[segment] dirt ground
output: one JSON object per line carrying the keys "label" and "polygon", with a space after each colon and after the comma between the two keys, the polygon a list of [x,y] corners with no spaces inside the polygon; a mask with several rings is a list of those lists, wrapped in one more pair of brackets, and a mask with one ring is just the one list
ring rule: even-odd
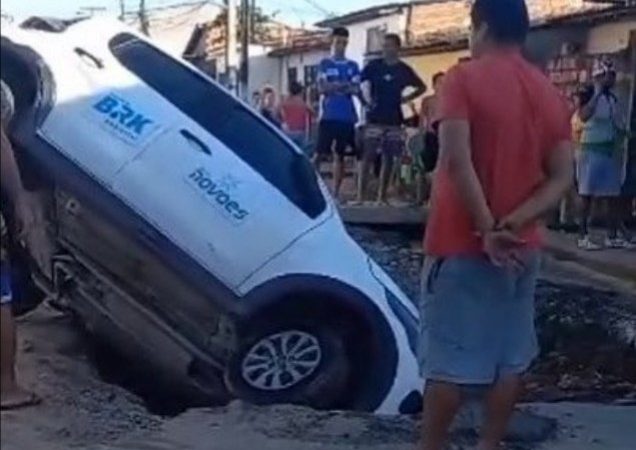
{"label": "dirt ground", "polygon": [[[19,374],[23,384],[43,397],[43,403],[37,407],[2,413],[2,450],[65,450],[69,448],[111,450],[119,449],[142,450],[177,449],[251,450],[257,447],[261,450],[325,450],[329,449],[348,450],[358,449],[393,450],[412,448],[416,438],[416,422],[409,418],[374,417],[370,415],[329,412],[320,413],[303,408],[290,406],[258,408],[237,401],[223,408],[191,410],[175,418],[162,418],[148,413],[140,400],[121,388],[102,382],[86,353],[83,338],[69,319],[44,306],[20,322],[20,349]],[[466,428],[471,420],[469,413],[458,426]]]}
{"label": "dirt ground", "polygon": [[[19,373],[24,384],[38,393],[44,400],[40,406],[19,411],[3,412],[1,418],[1,450],[8,450],[255,450],[415,450],[417,438],[417,421],[407,417],[375,417],[370,415],[334,412],[317,412],[294,406],[256,407],[237,402],[218,408],[194,409],[173,418],[159,417],[148,412],[141,400],[123,389],[103,382],[89,358],[83,336],[69,319],[44,306],[19,322],[20,346]],[[509,433],[511,441],[507,448],[517,450],[633,450],[636,439],[636,405],[558,403],[525,405],[517,415]],[[474,423],[478,414],[473,410],[467,410],[456,425],[452,450],[472,449]]]}

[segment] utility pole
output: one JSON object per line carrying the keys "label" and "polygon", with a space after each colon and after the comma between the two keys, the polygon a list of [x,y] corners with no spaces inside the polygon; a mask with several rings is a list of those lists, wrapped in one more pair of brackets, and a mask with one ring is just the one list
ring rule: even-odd
{"label": "utility pole", "polygon": [[253,41],[256,35],[256,22],[255,18],[256,14],[256,0],[251,0],[250,11],[250,42],[255,42]]}
{"label": "utility pole", "polygon": [[119,0],[119,6],[120,12],[119,19],[123,21],[125,18],[126,11],[125,4],[125,0]]}
{"label": "utility pole", "polygon": [[251,31],[252,13],[250,0],[241,0],[241,5],[240,9],[241,13],[241,24],[240,28],[242,32],[241,35],[241,64],[239,76],[240,78],[240,96],[246,101],[249,97],[248,89],[249,79],[249,48],[251,41]]}
{"label": "utility pole", "polygon": [[237,0],[227,0],[227,6],[226,43],[226,73],[228,80],[228,86],[230,90],[237,94],[238,83],[237,82],[238,59],[237,50]]}
{"label": "utility pole", "polygon": [[149,35],[149,26],[147,14],[146,4],[146,0],[140,0],[139,5],[138,18],[139,16],[140,28],[141,32],[146,35]]}

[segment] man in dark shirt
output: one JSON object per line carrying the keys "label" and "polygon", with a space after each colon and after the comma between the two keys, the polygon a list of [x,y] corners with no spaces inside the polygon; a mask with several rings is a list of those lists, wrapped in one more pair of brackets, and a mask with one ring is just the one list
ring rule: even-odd
{"label": "man in dark shirt", "polygon": [[[371,61],[364,69],[361,76],[365,89],[366,102],[368,106],[367,113],[367,126],[364,133],[364,153],[361,161],[358,191],[358,201],[363,201],[369,169],[375,155],[381,151],[382,155],[382,166],[380,174],[380,185],[377,199],[379,203],[386,203],[386,194],[395,158],[401,155],[403,149],[402,128],[404,121],[402,106],[411,102],[423,94],[426,90],[426,86],[412,68],[398,58],[402,40],[395,34],[386,34],[384,42],[382,59]],[[407,88],[412,88],[412,92],[405,96],[404,93]]]}

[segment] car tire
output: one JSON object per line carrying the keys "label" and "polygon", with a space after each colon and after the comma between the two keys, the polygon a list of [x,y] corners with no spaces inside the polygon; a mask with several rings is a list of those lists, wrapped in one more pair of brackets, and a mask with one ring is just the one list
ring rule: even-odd
{"label": "car tire", "polygon": [[[260,405],[273,404],[296,404],[308,406],[317,409],[327,409],[345,407],[343,400],[347,391],[352,371],[344,336],[333,328],[325,325],[319,326],[315,324],[297,323],[290,323],[264,327],[250,336],[240,350],[229,362],[225,375],[226,384],[232,395],[247,402]],[[304,366],[316,365],[302,378],[290,385],[291,370],[285,376],[285,369],[273,370],[280,375],[278,386],[274,386],[274,375],[268,387],[268,377],[258,377],[258,371],[249,369],[251,363],[258,359],[266,347],[282,345],[283,337],[288,337],[288,348],[301,344],[298,354]],[[319,362],[315,358],[317,354],[310,349],[319,347]],[[263,362],[269,358],[264,356]],[[269,357],[270,363],[275,362]]]}

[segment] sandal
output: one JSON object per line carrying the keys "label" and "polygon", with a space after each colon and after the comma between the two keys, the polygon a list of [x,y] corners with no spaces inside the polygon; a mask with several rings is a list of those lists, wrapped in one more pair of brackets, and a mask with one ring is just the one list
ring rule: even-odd
{"label": "sandal", "polygon": [[10,400],[0,404],[0,411],[7,411],[16,410],[28,407],[39,405],[42,401],[42,399],[34,393],[29,393],[25,397],[18,399]]}

